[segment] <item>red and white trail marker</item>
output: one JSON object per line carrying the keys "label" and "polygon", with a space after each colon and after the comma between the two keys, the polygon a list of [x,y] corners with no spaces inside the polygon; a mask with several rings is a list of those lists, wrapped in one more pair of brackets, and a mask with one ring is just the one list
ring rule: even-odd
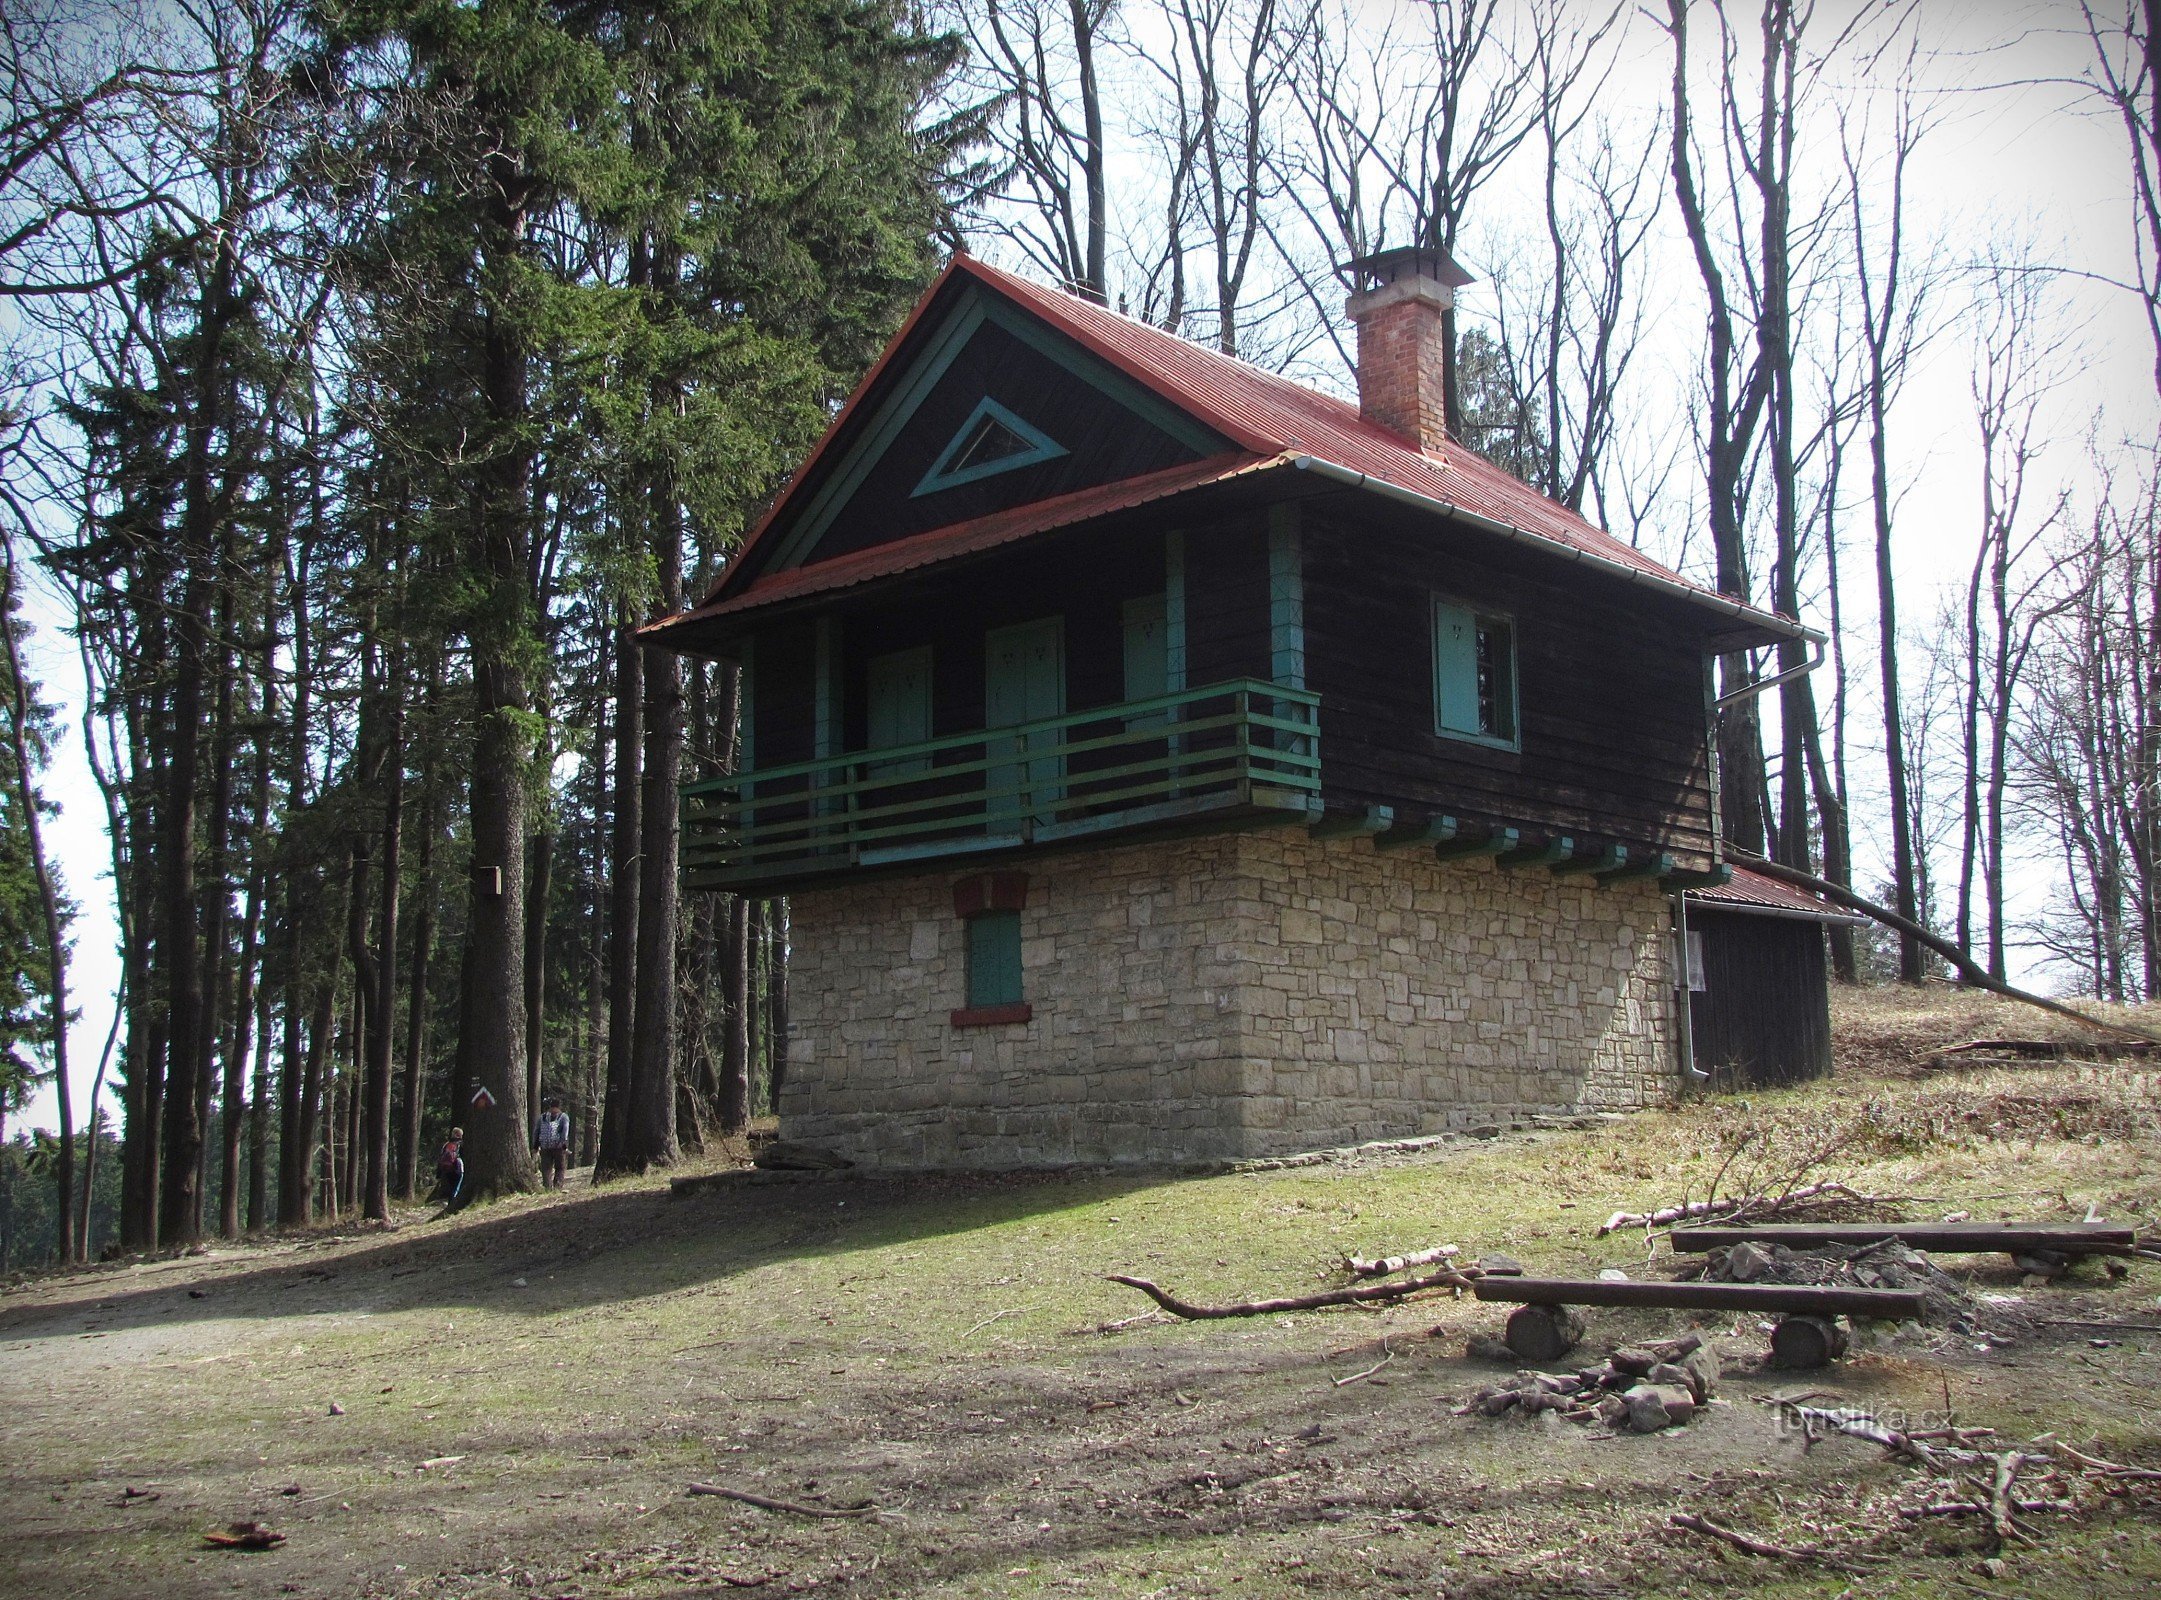
{"label": "red and white trail marker", "polygon": [[484,1084],[474,1090],[470,1103],[476,1110],[485,1111],[493,1107],[496,1103],[494,1097]]}

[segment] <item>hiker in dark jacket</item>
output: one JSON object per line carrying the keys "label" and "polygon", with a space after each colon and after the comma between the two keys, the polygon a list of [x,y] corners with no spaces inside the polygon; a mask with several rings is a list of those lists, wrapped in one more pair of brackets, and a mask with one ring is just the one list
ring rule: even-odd
{"label": "hiker in dark jacket", "polygon": [[533,1143],[539,1157],[541,1176],[545,1187],[560,1187],[566,1175],[572,1125],[559,1097],[550,1096],[543,1101],[542,1114],[535,1124]]}
{"label": "hiker in dark jacket", "polygon": [[462,1190],[465,1169],[462,1154],[463,1129],[453,1126],[448,1140],[439,1151],[436,1163],[436,1189],[430,1198],[432,1203],[454,1203]]}

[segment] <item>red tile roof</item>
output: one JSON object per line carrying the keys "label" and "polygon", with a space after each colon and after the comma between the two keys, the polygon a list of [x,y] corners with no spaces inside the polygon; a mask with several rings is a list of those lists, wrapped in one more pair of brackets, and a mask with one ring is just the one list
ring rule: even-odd
{"label": "red tile roof", "polygon": [[[1693,584],[1464,448],[1431,457],[1361,415],[1355,405],[1266,372],[1099,305],[962,255],[948,265],[701,605],[658,625],[656,631],[905,571],[1265,467],[1317,462],[1514,530],[1563,554],[1584,557],[1703,601],[1777,634],[1793,633],[1796,624]],[[963,275],[1031,311],[1102,359],[1235,442],[1240,452],[1013,510],[798,568],[742,577],[780,511],[842,431],[932,303],[954,278]]]}
{"label": "red tile roof", "polygon": [[1722,886],[1688,890],[1688,899],[1715,907],[1816,916],[1828,921],[1861,921],[1810,892],[1737,865],[1730,882]]}

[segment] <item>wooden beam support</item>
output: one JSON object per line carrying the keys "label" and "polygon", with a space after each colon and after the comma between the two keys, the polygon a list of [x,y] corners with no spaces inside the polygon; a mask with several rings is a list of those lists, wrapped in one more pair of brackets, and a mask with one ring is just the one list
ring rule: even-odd
{"label": "wooden beam support", "polygon": [[1733,870],[1730,865],[1722,863],[1708,870],[1684,870],[1667,873],[1659,879],[1662,887],[1670,891],[1683,891],[1693,889],[1726,886],[1731,880]]}
{"label": "wooden beam support", "polygon": [[2076,1223],[1962,1223],[1799,1224],[1711,1225],[1677,1228],[1667,1236],[1674,1251],[1698,1253],[1751,1241],[1805,1249],[1825,1245],[1854,1247],[1895,1240],[1915,1249],[1939,1253],[1994,1253],[2042,1249],[2070,1253],[2122,1253],[2136,1245],[2136,1229],[2119,1225]]}
{"label": "wooden beam support", "polygon": [[1392,827],[1394,816],[1393,807],[1382,805],[1348,810],[1325,811],[1320,818],[1309,825],[1309,833],[1315,840],[1366,835],[1379,836]]}
{"label": "wooden beam support", "polygon": [[1492,828],[1482,836],[1461,838],[1437,844],[1434,851],[1435,858],[1442,862],[1486,856],[1497,857],[1517,849],[1520,844],[1520,832],[1513,828]]}
{"label": "wooden beam support", "polygon": [[1554,863],[1550,869],[1555,876],[1607,873],[1623,868],[1629,859],[1625,846],[1614,845],[1598,851],[1588,851]]}
{"label": "wooden beam support", "polygon": [[1664,878],[1674,871],[1673,857],[1668,853],[1660,853],[1633,859],[1617,869],[1600,872],[1596,879],[1598,886],[1605,887],[1622,882],[1653,878]]}
{"label": "wooden beam support", "polygon": [[1925,1309],[1921,1292],[1883,1289],[1737,1283],[1539,1279],[1513,1276],[1491,1276],[1477,1279],[1472,1290],[1479,1301],[1567,1306],[1628,1306],[1679,1309],[1862,1316],[1898,1320],[1920,1317]]}
{"label": "wooden beam support", "polygon": [[1496,866],[1509,870],[1541,866],[1550,867],[1575,855],[1575,842],[1570,836],[1549,836],[1542,843],[1521,845],[1496,857]]}
{"label": "wooden beam support", "polygon": [[1462,826],[1456,818],[1443,815],[1417,821],[1408,821],[1392,826],[1374,837],[1376,850],[1391,850],[1432,844],[1443,845],[1458,838]]}

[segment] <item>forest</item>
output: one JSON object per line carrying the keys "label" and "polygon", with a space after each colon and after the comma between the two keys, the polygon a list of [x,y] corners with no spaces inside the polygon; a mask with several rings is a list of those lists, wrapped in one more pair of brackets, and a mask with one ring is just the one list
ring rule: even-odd
{"label": "forest", "polygon": [[[1821,662],[1798,643],[1718,662],[1718,692],[1773,680],[1715,729],[1728,840],[1879,898],[2006,973],[2121,1002],[2161,995],[2161,16],[2156,0],[2074,0],[1974,44],[1914,4],[1361,0],[666,0],[648,7],[518,0],[18,0],[0,21],[0,633],[0,1104],[8,1186],[41,1191],[9,1264],[165,1247],[321,1218],[387,1219],[456,1122],[476,1194],[534,1186],[526,1129],[543,1094],[563,1097],[596,1180],[649,1169],[744,1129],[786,1071],[788,904],[677,892],[677,786],[737,761],[734,671],[640,645],[637,630],[700,596],[950,253],[972,251],[1301,381],[1346,390],[1345,263],[1393,244],[1438,244],[1482,279],[1450,333],[1461,442],[1663,561],[1828,634]],[[1989,119],[2034,99],[2107,141],[2103,258],[2044,216],[1971,216],[1952,234],[1917,192]],[[1933,957],[1837,933],[1840,978],[1922,982]],[[2136,328],[2135,385],[2102,383],[2096,327]],[[55,848],[60,807],[98,814],[105,859]],[[70,984],[86,940],[117,947],[116,993]],[[1953,474],[1973,500],[1947,522],[1925,473]],[[59,758],[79,749],[89,791],[58,792]]]}

